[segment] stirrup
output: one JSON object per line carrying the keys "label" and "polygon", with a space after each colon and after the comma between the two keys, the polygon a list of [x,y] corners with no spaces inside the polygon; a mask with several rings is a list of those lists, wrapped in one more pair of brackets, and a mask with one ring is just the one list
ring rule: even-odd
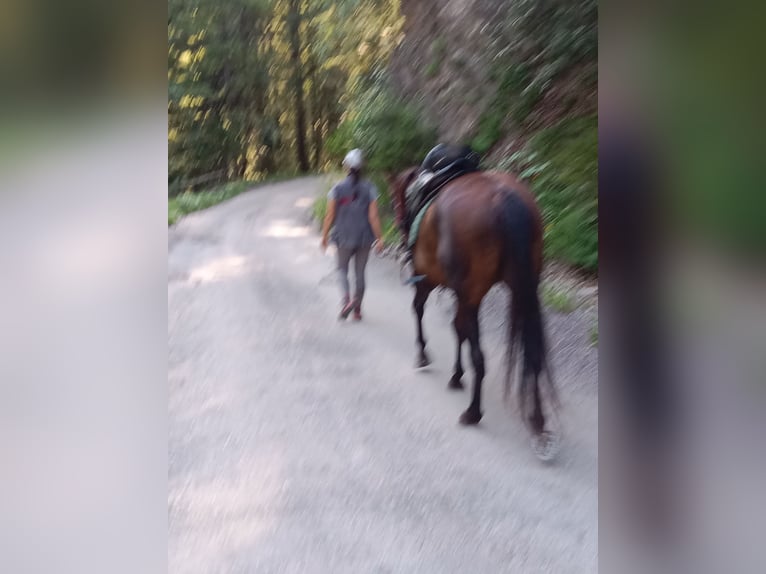
{"label": "stirrup", "polygon": [[412,285],[422,281],[425,277],[425,275],[414,275],[414,268],[411,260],[404,254],[400,259],[400,278],[403,285]]}
{"label": "stirrup", "polygon": [[402,284],[407,285],[413,274],[413,270],[411,262],[404,252],[399,258],[399,267],[400,279]]}

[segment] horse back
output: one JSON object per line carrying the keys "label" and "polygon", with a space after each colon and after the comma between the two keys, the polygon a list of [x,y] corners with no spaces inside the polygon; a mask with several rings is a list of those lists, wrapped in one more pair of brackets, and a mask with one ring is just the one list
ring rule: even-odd
{"label": "horse back", "polygon": [[[474,305],[478,305],[488,290],[496,283],[505,279],[506,270],[505,251],[498,216],[504,196],[509,193],[517,193],[537,212],[533,197],[526,186],[512,175],[499,172],[479,172],[463,176],[447,184],[423,218],[421,234],[415,253],[415,266],[427,274],[431,283],[447,286],[462,294]],[[542,228],[539,224],[535,235],[541,234]]]}

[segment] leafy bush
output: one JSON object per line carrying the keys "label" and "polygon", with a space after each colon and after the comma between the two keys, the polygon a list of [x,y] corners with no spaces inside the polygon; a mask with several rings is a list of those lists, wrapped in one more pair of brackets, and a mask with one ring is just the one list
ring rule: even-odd
{"label": "leafy bush", "polygon": [[470,143],[473,150],[482,155],[489,151],[502,135],[502,125],[505,115],[505,111],[490,106],[480,118],[476,134]]}
{"label": "leafy bush", "polygon": [[225,184],[211,190],[200,192],[185,192],[168,200],[168,224],[171,225],[177,221],[180,217],[189,213],[205,209],[229,199],[238,195],[249,188],[247,182],[240,181]]}
{"label": "leafy bush", "polygon": [[393,218],[389,217],[381,217],[381,227],[383,242],[385,246],[394,246],[399,243],[400,237],[399,231]]}
{"label": "leafy bush", "polygon": [[392,204],[390,191],[386,179],[380,172],[370,174],[371,181],[376,185],[379,195],[378,201],[381,224],[381,229],[384,245],[391,246],[398,244],[400,237],[400,233],[395,221],[395,216]]}
{"label": "leafy bush", "polygon": [[373,172],[367,176],[376,187],[379,195],[378,202],[380,210],[386,213],[393,213],[393,210],[388,184],[385,177],[380,172]]}
{"label": "leafy bush", "polygon": [[354,136],[354,123],[347,119],[340,124],[332,134],[330,134],[325,143],[325,152],[328,158],[339,165],[346,153],[357,145]]}
{"label": "leafy bush", "polygon": [[436,132],[422,123],[421,116],[415,108],[390,95],[385,91],[380,91],[364,102],[356,122],[355,137],[368,155],[368,164],[371,170],[392,172],[422,161],[422,159],[435,143]]}
{"label": "leafy bush", "polygon": [[577,307],[577,302],[573,296],[567,291],[561,288],[548,284],[543,284],[541,291],[541,297],[545,306],[550,308],[557,312],[565,314],[572,313]]}
{"label": "leafy bush", "polygon": [[[499,22],[497,27],[491,30],[493,59],[490,79],[496,90],[479,117],[471,144],[478,153],[485,154],[507,133],[505,128],[513,124],[513,132],[525,135],[543,123],[547,124],[569,113],[571,109],[592,110],[595,106],[593,101],[597,86],[598,14],[596,0],[573,0],[567,3],[556,0],[515,0],[509,7],[507,19]],[[574,90],[570,84],[560,84],[575,70],[578,84]]]}
{"label": "leafy bush", "polygon": [[321,223],[324,219],[327,212],[328,200],[327,194],[323,193],[318,197],[316,199],[313,206],[313,213],[314,217],[317,221]]}
{"label": "leafy bush", "polygon": [[529,87],[530,77],[526,67],[514,64],[509,66],[501,71],[495,69],[492,75],[498,83],[497,93],[479,118],[477,130],[471,142],[471,147],[480,154],[487,153],[503,134],[503,124],[509,116],[521,125],[540,98],[540,92],[535,86]]}
{"label": "leafy bush", "polygon": [[[595,72],[598,50],[598,0],[574,0],[567,2],[561,2],[554,0],[516,0],[511,11],[508,31],[504,39],[507,43],[508,52],[513,53],[523,61],[534,62],[534,73],[530,75],[527,81],[527,86],[542,91],[546,90],[559,74],[577,64],[588,63],[592,71]],[[582,77],[589,85],[597,82],[596,73],[587,73]]]}
{"label": "leafy bush", "polygon": [[526,147],[499,166],[520,171],[523,178],[530,178],[545,220],[545,241],[546,255],[557,258],[590,271],[596,271],[598,267],[598,184],[597,117],[591,116],[582,118],[564,120],[535,134],[529,141]]}
{"label": "leafy bush", "polygon": [[291,172],[276,173],[258,181],[238,181],[230,182],[202,191],[195,192],[191,191],[186,191],[168,199],[168,225],[172,225],[181,217],[186,214],[205,209],[232,198],[254,187],[295,177],[295,173]]}
{"label": "leafy bush", "polygon": [[354,113],[328,138],[327,153],[335,159],[340,158],[351,148],[358,147],[364,151],[370,172],[394,172],[411,165],[419,163],[436,142],[436,131],[424,124],[419,111],[413,106],[393,96],[387,88],[374,87],[360,96],[357,102]]}

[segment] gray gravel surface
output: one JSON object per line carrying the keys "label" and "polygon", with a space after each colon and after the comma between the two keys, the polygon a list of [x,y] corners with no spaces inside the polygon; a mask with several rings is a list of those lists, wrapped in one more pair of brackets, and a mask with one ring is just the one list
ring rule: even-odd
{"label": "gray gravel surface", "polygon": [[545,465],[536,460],[516,411],[501,401],[504,347],[505,293],[499,288],[488,297],[482,310],[483,343],[488,365],[483,419],[477,428],[461,428],[456,421],[469,402],[470,393],[446,391],[454,356],[449,292],[433,296],[427,307],[425,327],[434,364],[426,371],[414,372],[415,345],[410,290],[399,283],[397,267],[391,259],[371,259],[364,322],[340,324],[336,319],[339,295],[332,277],[332,257],[319,253],[317,232],[306,216],[314,197],[325,189],[320,178],[304,178],[259,188],[213,208],[186,217],[169,230],[168,291],[169,383],[169,572],[346,573],[580,573],[597,571],[597,353],[588,342],[588,327],[594,319],[594,308],[581,308],[569,315],[547,315],[556,374],[564,405],[562,450],[555,464]]}

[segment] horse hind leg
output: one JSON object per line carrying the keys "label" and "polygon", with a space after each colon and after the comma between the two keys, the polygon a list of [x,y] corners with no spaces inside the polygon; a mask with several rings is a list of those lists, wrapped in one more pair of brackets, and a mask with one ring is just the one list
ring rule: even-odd
{"label": "horse hind leg", "polygon": [[416,368],[423,368],[429,365],[431,361],[426,351],[426,342],[424,337],[422,321],[423,320],[425,304],[432,289],[428,284],[424,282],[416,283],[416,290],[413,302],[413,306],[416,316],[418,354],[415,364]]}
{"label": "horse hind leg", "polygon": [[472,399],[470,404],[466,411],[462,413],[459,419],[460,423],[466,425],[476,425],[481,419],[483,414],[481,410],[481,393],[483,380],[485,373],[484,357],[480,346],[478,312],[478,308],[472,307],[464,310],[466,317],[466,332],[471,348],[471,354],[474,371],[474,379]]}
{"label": "horse hind leg", "polygon": [[461,354],[463,344],[467,337],[467,323],[465,314],[460,312],[462,308],[458,308],[453,323],[456,335],[457,341],[456,357],[453,374],[448,384],[448,388],[454,390],[462,390],[464,386],[462,381],[462,377],[464,373]]}
{"label": "horse hind leg", "polygon": [[538,372],[532,372],[526,375],[535,379],[531,381],[524,380],[522,384],[535,383],[530,398],[532,404],[528,408],[528,423],[532,433],[531,439],[533,452],[542,462],[549,462],[553,460],[557,454],[560,448],[560,440],[558,434],[547,428],[547,422],[544,415],[540,393],[539,378],[542,376],[548,376]]}

